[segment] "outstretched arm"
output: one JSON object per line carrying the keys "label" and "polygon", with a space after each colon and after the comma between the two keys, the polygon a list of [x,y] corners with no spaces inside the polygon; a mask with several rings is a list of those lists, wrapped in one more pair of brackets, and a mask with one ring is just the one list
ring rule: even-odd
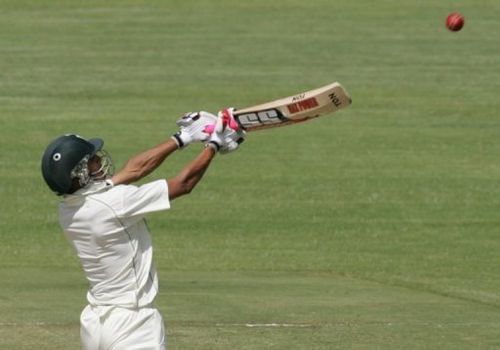
{"label": "outstretched arm", "polygon": [[186,166],[183,169],[178,175],[171,179],[167,180],[168,186],[169,198],[172,200],[182,195],[190,193],[197,184],[200,181],[216,154],[216,150],[211,147],[206,147],[197,157]]}
{"label": "outstretched arm", "polygon": [[151,173],[154,170],[173,152],[178,149],[177,143],[172,139],[168,139],[168,140],[148,150],[138,154],[127,161],[124,167],[116,174],[111,179],[114,185],[125,184],[129,184],[139,180]]}

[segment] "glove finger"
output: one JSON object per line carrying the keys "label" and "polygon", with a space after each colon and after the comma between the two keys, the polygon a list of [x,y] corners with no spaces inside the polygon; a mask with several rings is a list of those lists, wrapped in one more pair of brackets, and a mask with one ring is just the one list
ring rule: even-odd
{"label": "glove finger", "polygon": [[204,111],[200,111],[199,113],[200,117],[206,120],[211,123],[215,123],[217,119],[217,116],[211,113]]}
{"label": "glove finger", "polygon": [[201,142],[205,142],[208,141],[209,137],[210,139],[210,134],[209,134],[204,131],[200,132],[204,135],[202,137],[201,135],[199,139]]}
{"label": "glove finger", "polygon": [[239,143],[235,141],[231,141],[227,143],[226,142],[225,148],[224,146],[221,150],[221,153],[226,154],[234,151],[238,149],[239,145]]}
{"label": "glove finger", "polygon": [[214,131],[217,133],[221,133],[223,132],[225,127],[224,122],[224,120],[222,116],[219,116],[215,125]]}
{"label": "glove finger", "polygon": [[195,121],[199,119],[200,117],[199,113],[195,112],[191,112],[184,114],[181,118],[177,120],[176,124],[180,127],[186,127],[190,125]]}

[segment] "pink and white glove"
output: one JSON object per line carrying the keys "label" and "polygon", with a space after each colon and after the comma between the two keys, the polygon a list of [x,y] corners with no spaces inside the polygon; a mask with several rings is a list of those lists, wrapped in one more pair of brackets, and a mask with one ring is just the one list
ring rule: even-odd
{"label": "pink and white glove", "polygon": [[190,112],[183,115],[176,123],[180,128],[178,132],[173,135],[172,137],[176,142],[179,148],[183,148],[193,142],[203,142],[207,141],[211,134],[206,131],[206,126],[215,124],[217,120],[216,116],[210,113],[203,111],[198,112]]}
{"label": "pink and white glove", "polygon": [[222,154],[226,154],[235,151],[244,140],[246,135],[245,131],[240,128],[233,116],[234,108],[228,108],[219,112],[215,125],[208,125],[205,129],[206,132],[211,132],[210,138],[208,140],[207,145],[213,147],[214,149]]}
{"label": "pink and white glove", "polygon": [[[240,130],[241,128],[237,121],[236,120],[233,115],[235,108],[231,107],[218,112],[218,116],[219,115],[223,114],[224,122],[228,127],[236,131]],[[215,122],[214,124],[208,125],[206,126],[205,131],[210,134],[212,133],[215,127]]]}

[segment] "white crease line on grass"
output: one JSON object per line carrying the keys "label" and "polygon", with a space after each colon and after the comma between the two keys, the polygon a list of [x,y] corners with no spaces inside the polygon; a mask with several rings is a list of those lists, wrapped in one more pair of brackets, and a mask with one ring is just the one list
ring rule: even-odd
{"label": "white crease line on grass", "polygon": [[19,323],[13,322],[0,322],[0,327],[7,327],[30,326],[63,326],[66,324],[62,323],[58,323],[36,322],[23,322]]}
{"label": "white crease line on grass", "polygon": [[48,325],[44,322],[29,322],[25,323],[7,322],[0,322],[0,326],[43,326]]}
{"label": "white crease line on grass", "polygon": [[218,323],[220,324],[216,324],[216,326],[225,326],[246,327],[250,328],[265,327],[289,327],[304,328],[313,327],[313,325],[311,324],[299,324],[277,323],[242,323],[226,324]]}
{"label": "white crease line on grass", "polygon": [[256,324],[247,323],[245,326],[250,328],[257,327],[297,327],[302,328],[309,327],[313,327],[313,325],[309,324],[289,324],[285,323],[281,324],[276,323]]}
{"label": "white crease line on grass", "polygon": [[452,322],[444,323],[422,322],[373,322],[349,323],[339,322],[341,323],[313,324],[304,324],[282,323],[217,323],[216,327],[230,327],[267,328],[287,328],[285,327],[294,328],[308,328],[328,326],[343,325],[349,326],[350,325],[356,325],[360,326],[365,325],[378,325],[390,327],[395,326],[406,326],[410,325],[421,326],[432,326],[440,328],[444,327],[463,326],[470,326],[493,325],[500,325],[500,322]]}

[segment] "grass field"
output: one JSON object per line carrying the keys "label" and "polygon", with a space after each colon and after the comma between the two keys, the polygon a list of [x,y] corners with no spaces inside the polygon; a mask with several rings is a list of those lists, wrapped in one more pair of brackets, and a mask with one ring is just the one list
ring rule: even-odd
{"label": "grass field", "polygon": [[[119,167],[133,154],[159,142],[176,131],[175,120],[185,111],[205,109],[214,112],[225,106],[245,107],[340,80],[353,96],[353,106],[346,111],[297,126],[252,133],[237,153],[218,158],[193,194],[175,201],[171,211],[150,217],[161,290],[157,302],[166,320],[170,349],[500,349],[500,216],[500,47],[498,43],[500,3],[496,0],[275,1],[253,0],[88,1],[2,0],[0,4],[0,175],[0,349],[79,349],[79,313],[85,305],[86,282],[77,260],[57,225],[57,199],[46,187],[40,175],[40,157],[46,145],[60,133],[75,132],[87,137],[102,136]],[[149,180],[175,175],[201,148],[194,146],[175,154]],[[451,34],[443,25],[450,11],[463,12],[467,20],[463,31]]]}

